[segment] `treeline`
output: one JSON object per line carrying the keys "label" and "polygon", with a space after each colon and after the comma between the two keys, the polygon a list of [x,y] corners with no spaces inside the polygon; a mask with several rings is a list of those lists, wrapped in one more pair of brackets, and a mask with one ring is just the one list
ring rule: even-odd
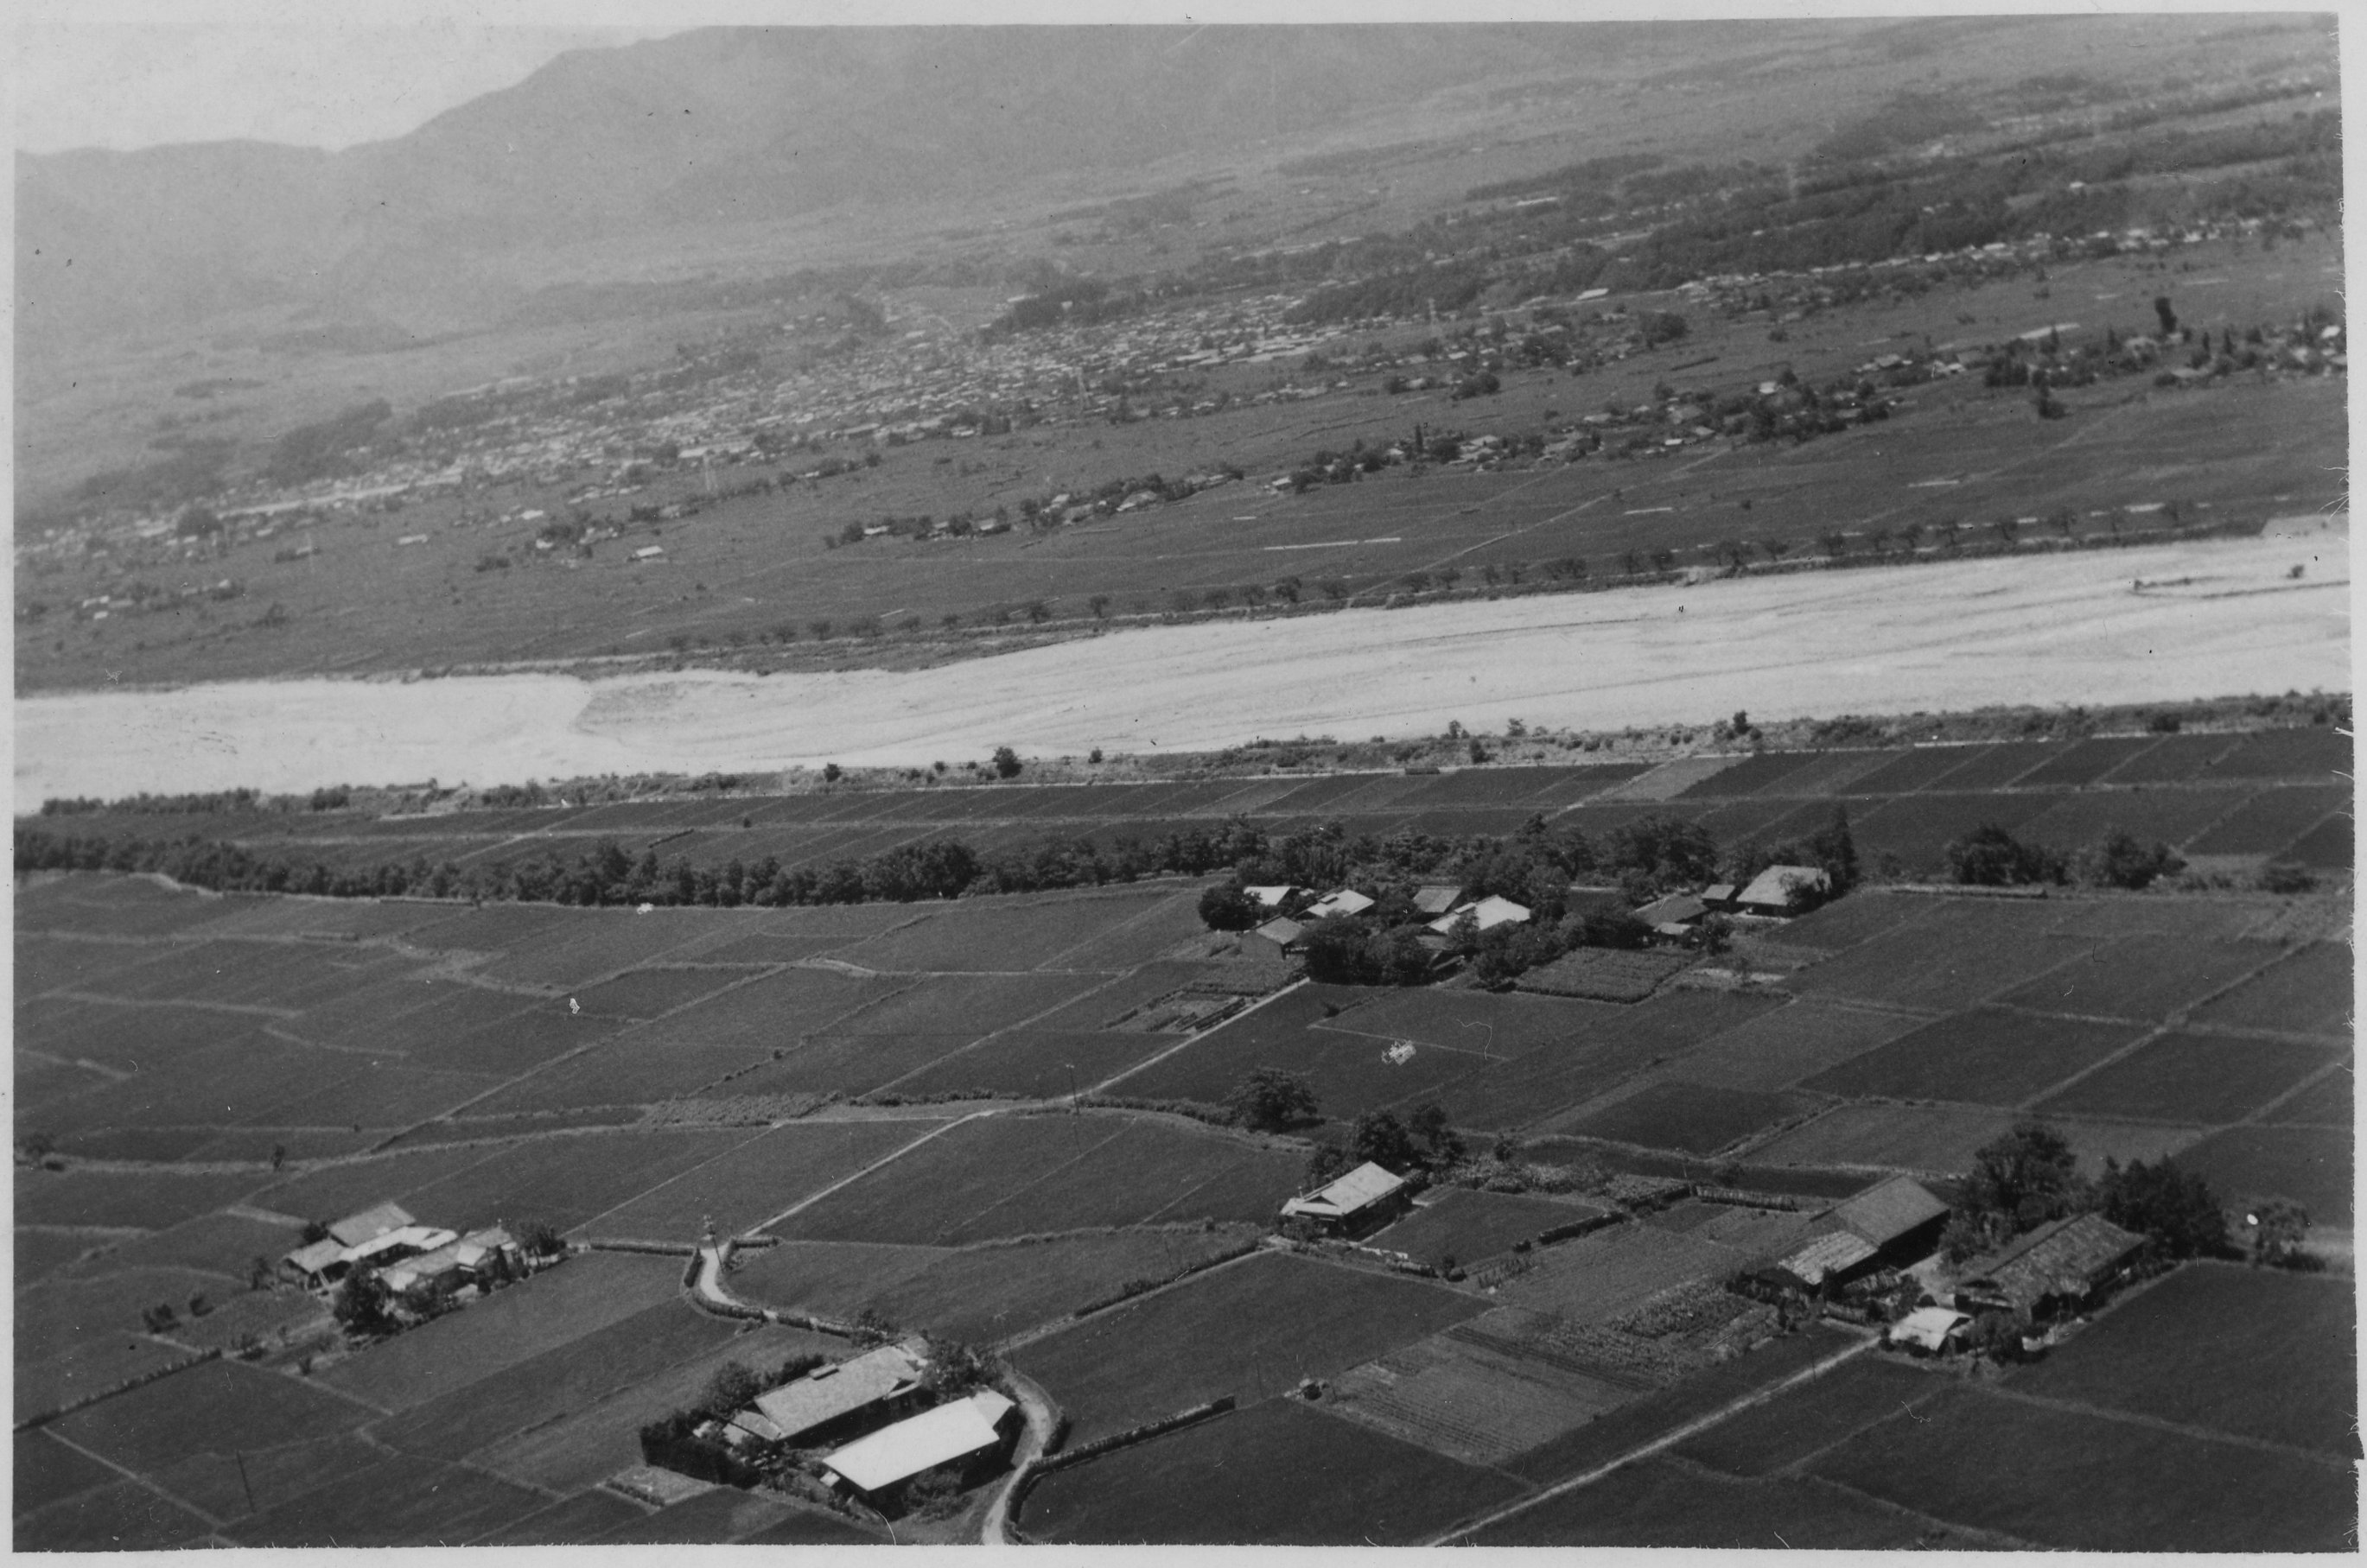
{"label": "treeline", "polygon": [[351,785],[316,787],[307,795],[283,794],[266,795],[248,786],[224,791],[159,795],[142,792],[135,795],[110,800],[90,797],[51,797],[43,799],[39,814],[47,817],[100,814],[167,815],[209,815],[266,812],[327,811],[347,808],[352,798]]}

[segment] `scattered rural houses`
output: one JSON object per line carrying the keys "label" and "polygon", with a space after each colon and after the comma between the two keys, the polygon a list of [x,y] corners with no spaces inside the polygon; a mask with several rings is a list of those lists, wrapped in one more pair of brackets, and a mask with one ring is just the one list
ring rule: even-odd
{"label": "scattered rural houses", "polygon": [[1670,940],[1682,940],[1692,935],[1694,925],[1706,915],[1710,907],[1701,896],[1687,894],[1672,894],[1641,907],[1635,911],[1636,918],[1652,930],[1656,935]]}
{"label": "scattered rural houses", "polygon": [[397,1263],[382,1273],[389,1289],[400,1295],[422,1287],[440,1294],[494,1277],[513,1276],[524,1270],[524,1257],[518,1243],[506,1229],[497,1225],[479,1230]]}
{"label": "scattered rural houses", "polygon": [[1397,1217],[1410,1205],[1410,1194],[1406,1179],[1368,1160],[1313,1192],[1288,1200],[1281,1210],[1284,1220],[1302,1219],[1332,1235],[1362,1234]]}
{"label": "scattered rural houses", "polygon": [[1928,1255],[1938,1241],[1950,1212],[1948,1205],[1911,1178],[1900,1176],[1886,1180],[1837,1207],[1827,1218],[1840,1229],[1865,1243],[1883,1266],[1895,1267]]}
{"label": "scattered rural houses", "polygon": [[2114,1285],[2125,1278],[2145,1240],[2090,1212],[2041,1225],[1987,1257],[1967,1264],[1960,1272],[1954,1297],[1958,1310],[2007,1312],[2026,1319],[2067,1315],[2095,1304]]}
{"label": "scattered rural houses", "polygon": [[1477,932],[1483,933],[1502,925],[1526,923],[1533,912],[1526,907],[1501,896],[1491,895],[1485,898],[1452,910],[1429,923],[1427,930],[1443,937],[1451,935],[1459,922],[1467,915]]}
{"label": "scattered rural houses", "polygon": [[327,1224],[325,1236],[285,1254],[280,1266],[308,1289],[323,1290],[341,1282],[357,1266],[377,1269],[389,1289],[398,1296],[421,1288],[439,1296],[465,1286],[514,1277],[525,1271],[524,1252],[515,1238],[499,1224],[466,1234],[419,1224],[399,1204],[386,1201]]}
{"label": "scattered rural houses", "polygon": [[1418,887],[1413,897],[1414,907],[1419,912],[1434,918],[1444,914],[1463,902],[1464,887],[1455,884],[1425,884]]}
{"label": "scattered rural houses", "polygon": [[1305,919],[1321,919],[1336,915],[1353,915],[1373,908],[1376,900],[1351,888],[1343,888],[1325,896],[1302,911],[1301,918]]}
{"label": "scattered rural houses", "polygon": [[822,1467],[838,1488],[875,1507],[894,1506],[905,1485],[926,1472],[957,1464],[968,1472],[1000,1460],[1020,1427],[1018,1407],[1009,1397],[983,1387],[966,1398],[945,1404],[881,1429],[829,1455]]}
{"label": "scattered rural houses", "polygon": [[850,1435],[864,1426],[909,1412],[919,1401],[928,1359],[925,1341],[914,1338],[878,1348],[844,1362],[827,1364],[757,1397],[754,1409],[777,1434],[773,1439],[811,1446]]}
{"label": "scattered rural houses", "polygon": [[1305,935],[1305,927],[1301,922],[1288,918],[1277,918],[1256,928],[1251,934],[1272,943],[1285,954],[1297,952]]}

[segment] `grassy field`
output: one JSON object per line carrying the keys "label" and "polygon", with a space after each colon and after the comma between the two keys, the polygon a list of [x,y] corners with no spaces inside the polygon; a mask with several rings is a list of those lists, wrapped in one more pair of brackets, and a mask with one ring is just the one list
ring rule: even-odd
{"label": "grassy field", "polygon": [[1288,1389],[1305,1376],[1322,1378],[1478,1313],[1485,1299],[1382,1274],[1276,1256],[1258,1256],[1206,1273],[1177,1288],[1098,1315],[1019,1349],[1013,1364],[1045,1386],[1074,1422],[1073,1441],[1086,1441],[1229,1393],[1247,1403]]}
{"label": "grassy field", "polygon": [[1519,1484],[1499,1472],[1468,1466],[1279,1397],[1048,1476],[1032,1487],[1018,1524],[1036,1539],[1060,1544],[1404,1545],[1418,1541],[1459,1516],[1512,1495]]}

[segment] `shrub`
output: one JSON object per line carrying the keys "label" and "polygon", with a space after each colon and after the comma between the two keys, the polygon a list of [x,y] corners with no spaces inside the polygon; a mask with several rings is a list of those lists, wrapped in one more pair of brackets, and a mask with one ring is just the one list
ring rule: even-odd
{"label": "shrub", "polygon": [[1232,1120],[1241,1126],[1263,1131],[1283,1131],[1319,1120],[1321,1114],[1310,1082],[1305,1076],[1277,1068],[1261,1066],[1249,1073],[1227,1097],[1226,1107]]}
{"label": "shrub", "polygon": [[1945,860],[1953,881],[1963,886],[2012,886],[2044,882],[2060,883],[2067,879],[2062,857],[2044,847],[2022,844],[1999,825],[1985,822],[1945,847]]}
{"label": "shrub", "polygon": [[1199,917],[1209,929],[1229,931],[1248,931],[1262,923],[1264,907],[1240,888],[1225,884],[1206,888],[1198,903]]}
{"label": "shrub", "polygon": [[2080,851],[2073,859],[2071,869],[2083,884],[2135,890],[2145,888],[2159,878],[2173,875],[2184,869],[2184,862],[2164,842],[2143,843],[2124,830],[2115,828],[2099,841]]}

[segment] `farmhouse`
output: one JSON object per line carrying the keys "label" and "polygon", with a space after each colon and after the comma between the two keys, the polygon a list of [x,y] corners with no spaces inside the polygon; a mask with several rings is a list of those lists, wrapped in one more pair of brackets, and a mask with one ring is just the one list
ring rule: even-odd
{"label": "farmhouse", "polygon": [[1299,889],[1290,885],[1262,885],[1244,886],[1242,891],[1263,907],[1279,910]]}
{"label": "farmhouse", "polygon": [[1306,929],[1300,922],[1285,918],[1277,918],[1256,928],[1251,934],[1273,943],[1285,953],[1295,952],[1304,936]]}
{"label": "farmhouse", "polygon": [[326,1236],[285,1254],[281,1264],[310,1288],[320,1288],[340,1279],[356,1261],[375,1258],[400,1242],[373,1252],[362,1250],[413,1225],[413,1217],[398,1204],[386,1201],[329,1224]]}
{"label": "farmhouse", "polygon": [[1735,885],[1725,883],[1711,884],[1703,889],[1699,896],[1706,908],[1714,910],[1727,910],[1735,908],[1739,890]]}
{"label": "farmhouse", "polygon": [[505,1229],[496,1226],[476,1231],[398,1263],[384,1272],[385,1283],[399,1294],[421,1285],[441,1294],[470,1283],[481,1283],[523,1270],[524,1260],[520,1247]]}
{"label": "farmhouse", "polygon": [[415,1224],[413,1216],[396,1203],[384,1202],[334,1222],[327,1226],[329,1236],[342,1247],[349,1248],[360,1246],[393,1231]]}
{"label": "farmhouse", "polygon": [[1948,1205],[1909,1177],[1892,1178],[1835,1208],[1827,1221],[1869,1245],[1886,1265],[1926,1256],[1937,1242],[1949,1213]]}
{"label": "farmhouse", "polygon": [[1767,915],[1786,915],[1794,912],[1795,897],[1812,902],[1820,899],[1829,889],[1829,876],[1820,868],[1790,865],[1766,867],[1735,899],[1744,912]]}
{"label": "farmhouse", "polygon": [[1874,1248],[1857,1236],[1839,1231],[1817,1235],[1772,1265],[1756,1271],[1759,1282],[1783,1293],[1815,1294],[1826,1292],[1868,1271],[1875,1256]]}
{"label": "farmhouse", "polygon": [[1708,904],[1699,896],[1676,894],[1668,896],[1642,907],[1635,911],[1636,918],[1648,927],[1658,935],[1673,939],[1681,939],[1690,934],[1693,924],[1708,912]]}
{"label": "farmhouse", "polygon": [[886,1427],[831,1454],[822,1465],[836,1485],[875,1506],[893,1505],[908,1483],[927,1472],[957,1464],[967,1477],[1000,1456],[1018,1427],[1017,1407],[1011,1399],[991,1389],[980,1389],[963,1400],[948,1403]]}
{"label": "farmhouse", "polygon": [[1405,1179],[1369,1160],[1313,1192],[1285,1201],[1281,1212],[1285,1219],[1304,1218],[1333,1233],[1353,1234],[1375,1227],[1402,1213],[1410,1201]]}
{"label": "farmhouse", "polygon": [[1961,1272],[1954,1300],[1959,1310],[2002,1310],[2026,1318],[2058,1314],[2090,1306],[2124,1275],[2145,1240],[2093,1213],[2083,1213],[2044,1224],[1985,1258],[1968,1263]]}
{"label": "farmhouse", "polygon": [[905,1413],[916,1403],[927,1361],[925,1342],[917,1337],[878,1348],[844,1362],[826,1365],[756,1397],[755,1411],[780,1434],[776,1440],[813,1442],[845,1436],[855,1428]]}
{"label": "farmhouse", "polygon": [[1464,889],[1459,885],[1439,884],[1425,884],[1417,888],[1413,900],[1416,909],[1423,914],[1434,917],[1444,914],[1463,901]]}
{"label": "farmhouse", "polygon": [[1300,913],[1303,919],[1318,919],[1330,918],[1335,915],[1355,915],[1372,908],[1376,900],[1351,888],[1343,888],[1323,897]]}
{"label": "farmhouse", "polygon": [[1470,916],[1477,931],[1482,933],[1501,925],[1524,923],[1531,919],[1531,911],[1528,908],[1499,896],[1492,895],[1477,902],[1464,906],[1430,922],[1427,929],[1442,936],[1450,935],[1465,915]]}

